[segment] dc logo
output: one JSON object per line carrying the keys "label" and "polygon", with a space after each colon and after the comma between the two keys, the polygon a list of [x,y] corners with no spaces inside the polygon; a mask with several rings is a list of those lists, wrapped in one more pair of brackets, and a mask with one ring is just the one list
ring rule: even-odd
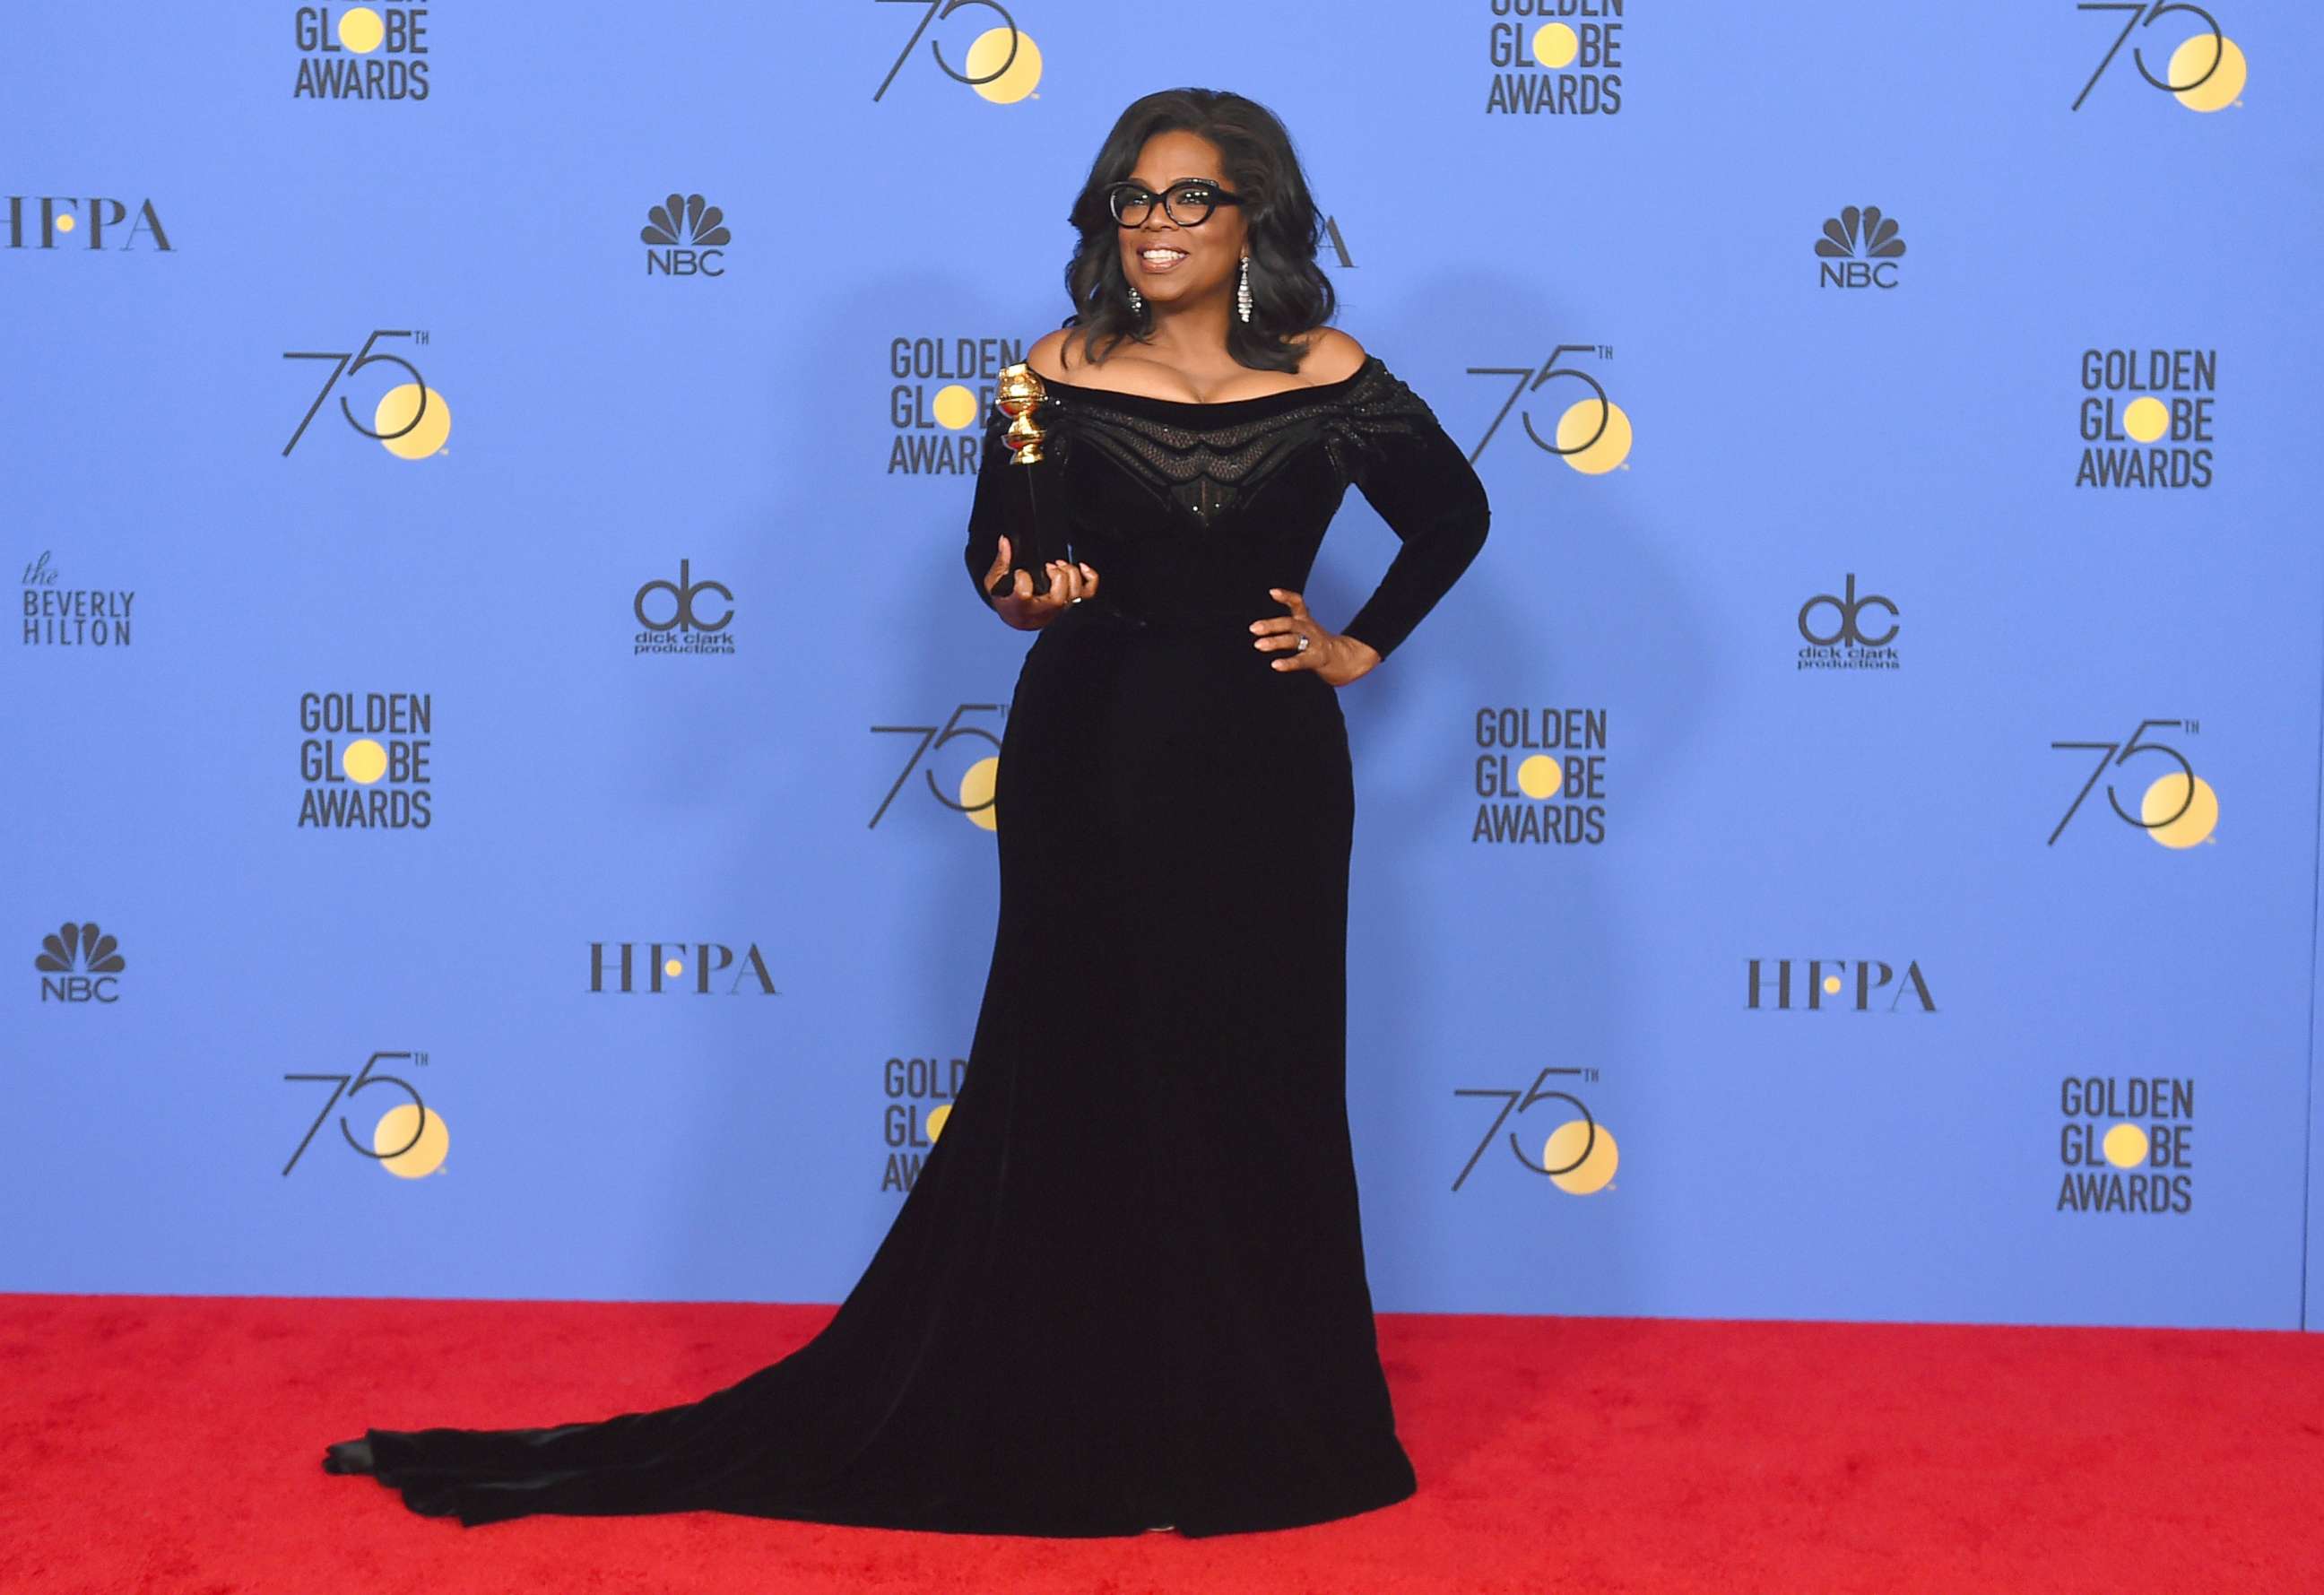
{"label": "dc logo", "polygon": [[[1865,633],[1858,619],[1864,610],[1876,607],[1885,610],[1894,622],[1901,612],[1890,599],[1875,594],[1858,597],[1854,574],[1847,575],[1844,595],[1821,595],[1811,598],[1799,612],[1798,622],[1801,635],[1812,645],[1829,647],[1844,642],[1856,647],[1883,647],[1894,640],[1900,628],[1893,622],[1877,636]],[[1827,635],[1818,635],[1810,618],[1821,606],[1830,605],[1838,614],[1838,629]]]}
{"label": "dc logo", "polygon": [[[662,633],[679,629],[714,633],[723,631],[733,619],[733,595],[729,588],[716,581],[692,582],[690,576],[690,560],[681,559],[679,578],[674,583],[666,579],[649,582],[638,590],[632,608],[639,623],[648,631]],[[727,608],[714,620],[705,620],[695,608],[696,594],[714,593],[727,602]],[[648,613],[648,597],[659,591],[668,592],[672,597],[672,614],[668,620],[657,621]]]}

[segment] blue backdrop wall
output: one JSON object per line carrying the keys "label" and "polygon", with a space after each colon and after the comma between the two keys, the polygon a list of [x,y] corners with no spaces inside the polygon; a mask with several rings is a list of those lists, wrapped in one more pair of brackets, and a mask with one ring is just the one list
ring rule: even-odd
{"label": "blue backdrop wall", "polygon": [[[991,949],[993,751],[1027,642],[976,605],[960,561],[980,421],[998,370],[1065,315],[1065,209],[1112,117],[1136,95],[1186,80],[1251,94],[1286,119],[1325,209],[1342,324],[1417,389],[1473,456],[1496,505],[1487,552],[1395,659],[1344,693],[1358,765],[1349,1087],[1375,1297],[1384,1309],[2266,1326],[2322,1324],[2312,1182],[2324,569],[2317,520],[2319,17],[2291,3],[1743,7],[1572,0],[1121,7],[1032,0],[534,8],[443,4],[31,10],[13,19],[0,259],[0,393],[23,627],[6,659],[1,1063],[15,1120],[0,1282],[8,1290],[837,1300],[871,1255],[957,1087]],[[1395,539],[1351,494],[1307,596],[1328,624],[1354,612]]]}

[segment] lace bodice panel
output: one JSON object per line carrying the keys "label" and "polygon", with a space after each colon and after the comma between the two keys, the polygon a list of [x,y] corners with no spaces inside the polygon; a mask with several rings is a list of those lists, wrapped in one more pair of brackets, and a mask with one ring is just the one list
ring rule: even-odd
{"label": "lace bodice panel", "polygon": [[1247,612],[1251,619],[1284,613],[1268,587],[1303,590],[1326,528],[1352,483],[1400,539],[1400,548],[1375,591],[1341,631],[1388,655],[1472,561],[1486,538],[1490,509],[1480,480],[1425,403],[1374,355],[1348,379],[1243,399],[1204,404],[1051,382],[1038,418],[1049,431],[1048,459],[1032,467],[1012,465],[1002,436],[1009,418],[990,413],[964,559],[980,595],[1002,531],[1018,543],[1028,526],[1028,486],[1041,497],[1042,525],[1065,527],[1073,556],[1099,571],[1101,595],[1133,613],[1160,616]]}

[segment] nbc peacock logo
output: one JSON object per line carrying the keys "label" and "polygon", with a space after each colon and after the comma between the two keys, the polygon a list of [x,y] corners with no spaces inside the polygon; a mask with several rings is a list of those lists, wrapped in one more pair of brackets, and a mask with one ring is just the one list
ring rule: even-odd
{"label": "nbc peacock logo", "polygon": [[646,275],[676,278],[717,278],[723,276],[724,247],[733,242],[722,208],[708,203],[701,193],[682,194],[673,191],[661,202],[650,207],[640,237],[646,245]]}
{"label": "nbc peacock logo", "polygon": [[1825,219],[1812,249],[1819,261],[1819,286],[1828,288],[1849,289],[1877,288],[1886,290],[1898,286],[1897,263],[1907,251],[1897,222],[1876,206],[1860,207],[1850,205]]}
{"label": "nbc peacock logo", "polygon": [[56,932],[44,936],[34,965],[42,976],[42,1000],[69,1003],[96,1002],[109,1004],[118,1000],[117,977],[126,967],[115,936],[103,932],[97,923],[64,923]]}

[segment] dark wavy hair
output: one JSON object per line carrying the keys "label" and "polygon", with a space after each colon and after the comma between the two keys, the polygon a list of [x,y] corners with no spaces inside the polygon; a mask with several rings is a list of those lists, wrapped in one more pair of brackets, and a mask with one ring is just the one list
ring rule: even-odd
{"label": "dark wavy hair", "polygon": [[1222,152],[1225,185],[1243,198],[1252,310],[1250,322],[1230,316],[1227,347],[1237,363],[1256,369],[1296,372],[1301,355],[1289,338],[1325,324],[1336,310],[1336,290],[1315,262],[1322,224],[1288,134],[1272,112],[1240,94],[1197,88],[1176,88],[1146,95],[1127,106],[1104,141],[1067,218],[1081,238],[1065,272],[1074,310],[1060,325],[1078,329],[1092,359],[1100,361],[1125,337],[1144,343],[1153,326],[1150,304],[1132,313],[1120,256],[1119,226],[1109,207],[1106,189],[1129,177],[1146,142],[1157,134],[1183,129],[1211,141]]}

